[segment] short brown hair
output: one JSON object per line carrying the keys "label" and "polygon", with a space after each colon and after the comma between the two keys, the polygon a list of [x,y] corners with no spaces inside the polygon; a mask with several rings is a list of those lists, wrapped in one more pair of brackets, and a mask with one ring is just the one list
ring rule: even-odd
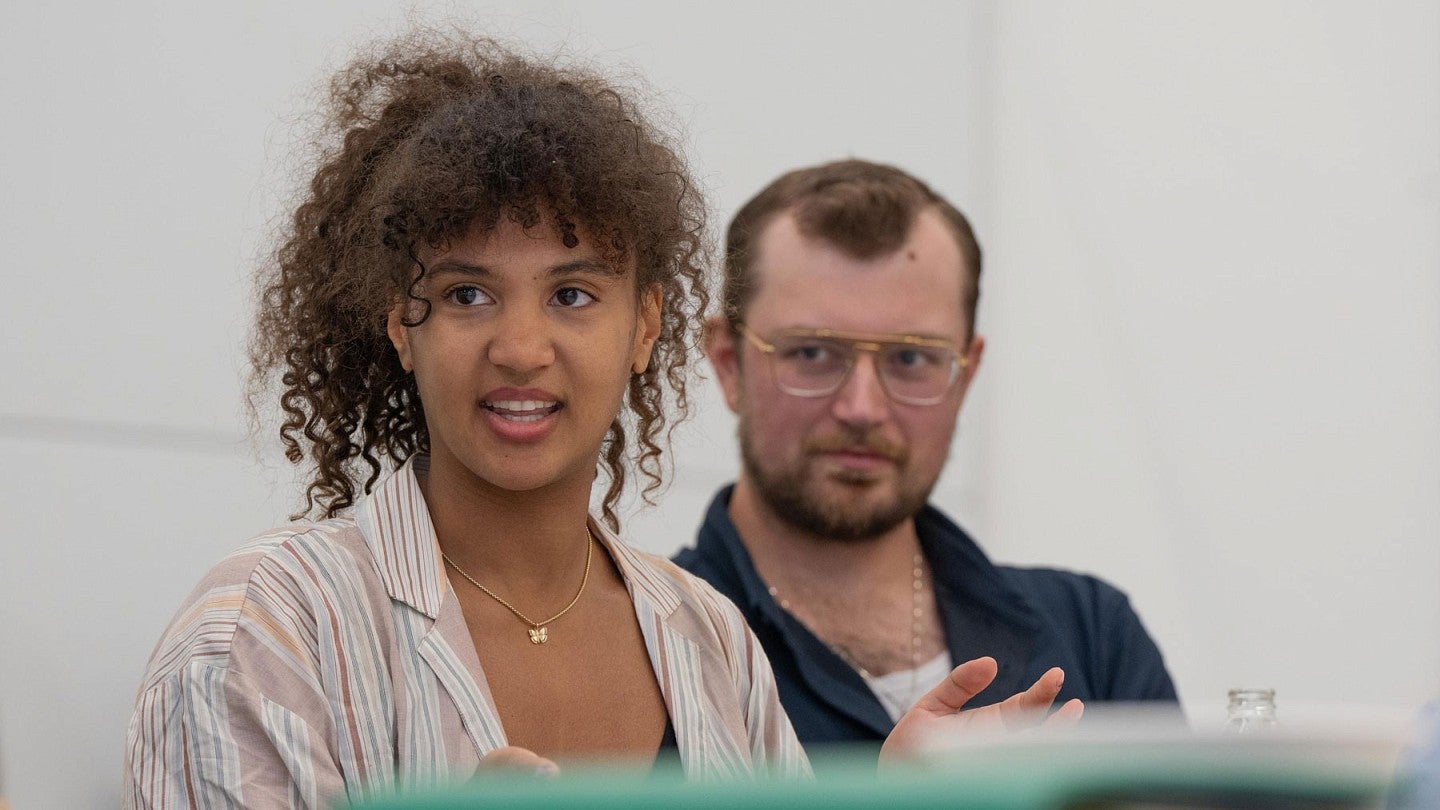
{"label": "short brown hair", "polygon": [[251,403],[270,395],[270,383],[279,381],[280,436],[289,461],[314,465],[304,510],[331,518],[376,484],[384,463],[397,464],[429,450],[430,442],[416,380],[402,367],[386,331],[387,313],[408,295],[423,322],[429,303],[416,294],[426,270],[418,254],[445,246],[474,226],[493,229],[503,216],[527,228],[553,218],[568,248],[578,245],[577,225],[598,240],[602,255],[635,262],[638,291],[658,285],[662,292],[662,322],[649,367],[629,381],[626,404],[607,434],[601,457],[610,482],[601,508],[609,525],[618,526],[614,508],[624,488],[628,459],[648,481],[646,499],[662,482],[661,453],[671,424],[687,412],[687,369],[706,305],[705,207],[674,138],[647,119],[636,100],[645,96],[594,72],[516,54],[496,42],[456,32],[418,31],[375,45],[333,78],[313,178],[284,232],[275,257],[259,270],[258,320],[251,348]]}
{"label": "short brown hair", "polygon": [[981,267],[981,251],[972,228],[965,215],[921,181],[896,167],[852,158],[792,171],[778,178],[743,205],[730,224],[725,243],[723,300],[724,316],[732,331],[738,331],[746,307],[759,288],[752,269],[759,238],[769,224],[783,213],[793,212],[802,235],[820,239],[861,260],[887,255],[899,249],[921,211],[935,209],[952,230],[961,253],[967,282],[964,286],[964,305],[967,316],[966,339],[973,337]]}

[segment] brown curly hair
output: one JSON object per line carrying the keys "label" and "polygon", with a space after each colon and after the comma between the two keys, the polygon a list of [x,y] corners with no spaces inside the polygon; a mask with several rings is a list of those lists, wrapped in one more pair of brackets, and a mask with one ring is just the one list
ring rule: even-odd
{"label": "brown curly hair", "polygon": [[372,489],[387,461],[397,465],[430,445],[415,378],[404,371],[386,333],[386,316],[397,301],[411,298],[411,326],[427,318],[430,304],[415,292],[426,270],[416,254],[423,248],[439,249],[474,225],[493,227],[504,216],[527,228],[552,217],[568,247],[576,246],[576,226],[598,236],[608,259],[634,261],[638,291],[658,284],[663,292],[662,324],[649,367],[629,381],[625,407],[610,427],[600,454],[610,483],[603,502],[604,520],[618,530],[615,506],[625,487],[627,462],[635,464],[648,480],[642,494],[648,502],[663,483],[662,448],[676,419],[689,414],[685,382],[708,300],[703,269],[708,263],[703,202],[673,141],[642,115],[630,92],[595,73],[518,55],[492,40],[416,31],[375,47],[332,78],[318,166],[271,262],[260,270],[258,319],[250,352],[252,404],[279,378],[284,417],[279,432],[288,460],[315,466],[301,513],[332,517]]}

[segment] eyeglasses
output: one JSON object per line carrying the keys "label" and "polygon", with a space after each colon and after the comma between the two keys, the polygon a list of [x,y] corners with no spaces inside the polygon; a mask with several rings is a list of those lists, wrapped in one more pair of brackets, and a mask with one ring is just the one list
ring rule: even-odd
{"label": "eyeglasses", "polygon": [[829,396],[842,387],[856,363],[858,352],[874,353],[876,372],[882,388],[893,401],[910,405],[934,405],[943,400],[968,362],[956,345],[949,341],[910,335],[882,336],[840,332],[826,329],[784,331],[768,343],[743,324],[738,329],[759,350],[767,356],[775,385],[787,394],[810,398]]}

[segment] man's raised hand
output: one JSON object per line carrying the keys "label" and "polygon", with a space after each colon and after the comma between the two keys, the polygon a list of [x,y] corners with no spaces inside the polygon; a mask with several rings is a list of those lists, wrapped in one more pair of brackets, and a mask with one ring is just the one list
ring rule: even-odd
{"label": "man's raised hand", "polygon": [[1046,713],[1058,695],[1064,681],[1064,672],[1058,668],[1051,668],[1030,687],[997,704],[962,712],[964,705],[987,687],[997,675],[998,666],[994,658],[984,657],[966,662],[953,669],[942,682],[923,696],[898,722],[882,746],[880,760],[882,765],[900,762],[921,751],[928,740],[942,735],[1014,731],[1043,725],[1049,729],[1072,726],[1083,713],[1083,703],[1078,699],[1069,700],[1047,718]]}

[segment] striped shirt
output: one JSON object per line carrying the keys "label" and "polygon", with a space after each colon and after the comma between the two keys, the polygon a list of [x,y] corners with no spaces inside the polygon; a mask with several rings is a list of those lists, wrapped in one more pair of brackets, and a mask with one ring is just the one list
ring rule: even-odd
{"label": "striped shirt", "polygon": [[[410,461],[387,478],[347,517],[290,526],[261,535],[219,562],[188,597],[153,652],[128,729],[124,794],[126,807],[319,808],[334,800],[400,787],[423,788],[471,776],[485,754],[508,743],[459,603],[445,575],[435,532]],[[786,777],[809,774],[809,764],[779,701],[769,662],[738,610],[705,583],[661,558],[631,548],[590,521],[630,591],[647,651],[673,725],[683,770],[690,779],[736,778],[764,772]]]}

